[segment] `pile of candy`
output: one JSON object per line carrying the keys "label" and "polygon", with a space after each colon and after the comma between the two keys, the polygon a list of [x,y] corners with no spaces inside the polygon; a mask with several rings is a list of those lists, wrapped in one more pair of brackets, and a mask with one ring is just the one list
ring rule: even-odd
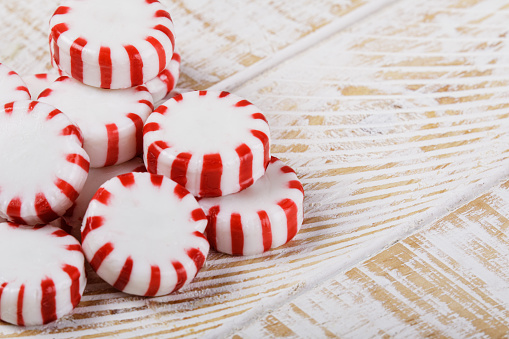
{"label": "pile of candy", "polygon": [[[0,63],[0,214],[0,307],[0,320],[19,325],[40,325],[53,321],[71,312],[78,304],[86,286],[85,259],[100,277],[120,291],[141,296],[164,295],[179,290],[193,279],[204,264],[210,247],[227,254],[252,256],[287,243],[296,235],[303,221],[303,188],[294,171],[270,154],[270,136],[268,122],[255,106],[246,100],[228,92],[197,91],[171,95],[179,75],[180,56],[175,51],[174,26],[169,14],[157,0],[70,0],[56,9],[50,21],[50,50],[55,72],[22,78]],[[155,110],[153,104],[172,96]]]}

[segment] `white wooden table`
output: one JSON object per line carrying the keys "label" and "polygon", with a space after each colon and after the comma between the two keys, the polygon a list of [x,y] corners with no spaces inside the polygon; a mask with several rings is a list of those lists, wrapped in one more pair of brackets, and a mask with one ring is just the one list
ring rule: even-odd
{"label": "white wooden table", "polygon": [[[237,1],[161,0],[169,9],[177,28],[177,44],[182,56],[181,88],[229,90],[252,101],[267,115],[271,128],[273,153],[295,168],[306,190],[304,226],[292,243],[259,256],[238,258],[211,252],[205,267],[190,286],[177,294],[155,298],[143,298],[121,294],[91,273],[85,295],[74,313],[42,328],[19,328],[0,322],[0,338],[43,335],[49,338],[80,337],[227,337],[232,338],[407,337],[509,337],[509,25],[509,0],[323,0]],[[59,1],[52,0],[0,1],[0,60],[22,75],[44,72],[51,69],[47,45],[48,21]]]}

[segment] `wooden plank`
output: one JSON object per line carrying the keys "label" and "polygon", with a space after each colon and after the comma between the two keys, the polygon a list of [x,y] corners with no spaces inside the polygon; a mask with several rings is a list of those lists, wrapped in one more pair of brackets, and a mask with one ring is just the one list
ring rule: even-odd
{"label": "wooden plank", "polygon": [[[332,337],[392,337],[503,338],[509,333],[509,230],[509,180],[478,198],[447,215],[421,231],[408,237],[345,273],[340,274],[321,285],[307,292],[238,332],[234,338],[281,337],[307,337],[311,336]],[[276,328],[273,319],[278,319]]]}

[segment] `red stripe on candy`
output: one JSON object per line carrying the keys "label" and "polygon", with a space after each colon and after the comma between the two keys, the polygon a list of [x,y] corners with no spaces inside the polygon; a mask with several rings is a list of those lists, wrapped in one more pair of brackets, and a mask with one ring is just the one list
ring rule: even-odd
{"label": "red stripe on candy", "polygon": [[243,107],[248,106],[253,104],[249,102],[250,101],[244,99],[240,101],[235,104],[235,107]]}
{"label": "red stripe on candy", "polygon": [[61,6],[57,8],[53,15],[60,15],[68,13],[70,9],[70,7],[65,6]]}
{"label": "red stripe on candy", "polygon": [[201,208],[197,208],[191,212],[191,216],[194,221],[204,220],[207,219],[207,218],[204,212]]}
{"label": "red stripe on candy", "polygon": [[111,87],[112,77],[112,67],[111,52],[109,47],[101,46],[99,52],[98,63],[99,61],[101,79],[101,83],[100,87],[108,89]]}
{"label": "red stripe on candy", "polygon": [[20,326],[24,326],[23,311],[23,303],[25,286],[23,283],[20,287],[17,300],[17,313],[16,311],[17,317],[17,324]]}
{"label": "red stripe on candy", "polygon": [[55,186],[56,186],[60,189],[63,194],[67,196],[70,201],[74,202],[77,198],[79,194],[74,188],[73,186],[64,180],[58,178],[55,182]]}
{"label": "red stripe on candy", "polygon": [[203,90],[200,90],[199,92],[199,96],[203,96],[207,95],[207,91]]}
{"label": "red stripe on candy", "polygon": [[281,172],[286,173],[295,173],[295,172],[291,167],[284,165],[286,166],[283,166],[280,168]]}
{"label": "red stripe on candy", "polygon": [[181,62],[181,58],[179,54],[175,52],[174,53],[172,56],[172,60],[174,60],[178,62],[179,63]]}
{"label": "red stripe on candy", "polygon": [[166,91],[169,92],[175,87],[175,79],[172,74],[168,69],[164,69],[159,75],[159,77],[166,85]]}
{"label": "red stripe on candy", "polygon": [[160,285],[160,281],[161,277],[160,272],[160,268],[157,266],[151,266],[151,276],[149,286],[146,293],[145,292],[145,296],[154,296],[158,292]]}
{"label": "red stripe on candy", "polygon": [[38,103],[37,101],[31,101],[28,107],[28,113],[31,113],[35,107]]}
{"label": "red stripe on candy", "polygon": [[267,124],[268,122],[265,116],[263,115],[265,114],[259,113],[256,113],[252,114],[252,116],[253,119],[261,120],[265,121]]}
{"label": "red stripe on candy", "polygon": [[133,173],[124,173],[126,174],[119,175],[118,178],[123,186],[126,187],[127,187],[131,186],[135,184],[135,180],[134,175]]}
{"label": "red stripe on candy", "polygon": [[51,207],[51,206],[47,199],[43,193],[37,193],[35,197],[35,201],[34,205],[36,213],[39,219],[46,223],[50,222],[58,218],[58,214],[55,213]]}
{"label": "red stripe on candy", "polygon": [[270,156],[269,137],[264,133],[258,130],[251,130],[252,135],[257,138],[262,142],[264,149],[264,162],[265,168],[269,162],[270,158]]}
{"label": "red stripe on candy", "polygon": [[223,98],[229,95],[230,95],[230,93],[225,91],[222,91],[219,96],[219,98]]}
{"label": "red stripe on candy", "polygon": [[73,245],[68,245],[66,246],[66,250],[71,251],[73,251],[82,252],[82,248],[81,245],[77,244],[71,244]]}
{"label": "red stripe on candy", "polygon": [[19,86],[15,89],[17,90],[26,92],[30,97],[30,93],[27,87],[25,86]]}
{"label": "red stripe on candy", "polygon": [[130,279],[131,274],[133,266],[133,261],[131,257],[128,257],[125,262],[117,279],[113,286],[119,290],[124,290]]}
{"label": "red stripe on candy", "polygon": [[206,229],[206,235],[209,242],[211,246],[215,249],[217,249],[216,231],[217,217],[220,211],[220,207],[216,205],[216,206],[211,207],[208,212],[208,223]]}
{"label": "red stripe on candy", "polygon": [[82,155],[78,154],[68,154],[66,158],[67,161],[71,163],[75,164],[82,168],[84,171],[88,172],[89,170],[90,165],[89,161],[85,159]]}
{"label": "red stripe on candy", "polygon": [[207,239],[204,235],[204,234],[198,231],[194,231],[193,234],[193,235],[197,237],[205,240]]}
{"label": "red stripe on candy", "polygon": [[11,103],[8,103],[4,105],[4,109],[5,113],[9,115],[12,114],[14,106],[14,102],[9,102]]}
{"label": "red stripe on candy", "polygon": [[79,129],[76,125],[70,124],[72,125],[69,125],[63,129],[62,130],[62,135],[67,136],[71,135],[75,135],[79,140],[82,145],[83,143],[83,138],[81,133]]}
{"label": "red stripe on candy", "polygon": [[175,39],[173,34],[169,28],[165,26],[161,25],[157,25],[153,28],[156,30],[158,30],[164,33],[170,40],[174,49],[175,46]]}
{"label": "red stripe on candy", "polygon": [[111,200],[112,195],[109,191],[102,187],[100,187],[95,194],[92,199],[92,200],[96,200],[101,203],[105,205],[108,205],[110,198]]}
{"label": "red stripe on candy", "polygon": [[6,213],[10,220],[11,218],[15,223],[24,224],[25,224],[24,220],[21,217],[21,210],[22,202],[20,198],[15,197],[8,204]]}
{"label": "red stripe on candy", "polygon": [[114,124],[108,124],[105,126],[106,128],[108,139],[107,154],[104,166],[108,166],[113,165],[118,161],[119,149],[119,136],[118,127]]}
{"label": "red stripe on candy", "polygon": [[304,194],[304,190],[302,184],[297,180],[291,180],[290,182],[289,180],[288,187],[291,189],[296,189],[300,190],[302,194]]}
{"label": "red stripe on candy", "polygon": [[175,186],[174,190],[174,194],[180,199],[182,199],[189,194],[190,194],[188,190],[183,187],[183,186],[179,184]]}
{"label": "red stripe on candy", "polygon": [[7,287],[7,282],[5,282],[1,285],[0,286],[0,315],[1,313],[1,300],[3,291],[5,287],[6,285]]}
{"label": "red stripe on candy", "polygon": [[176,101],[177,102],[179,102],[183,100],[183,98],[182,94],[178,94],[176,95],[172,98],[172,99]]}
{"label": "red stripe on candy", "polygon": [[152,113],[158,113],[162,115],[164,115],[168,109],[166,106],[162,105],[161,105]]}
{"label": "red stripe on candy", "polygon": [[237,213],[231,213],[230,224],[231,239],[232,247],[232,255],[243,255],[244,239],[243,229],[242,226],[241,215]]}
{"label": "red stripe on candy", "polygon": [[85,226],[82,232],[81,231],[82,243],[83,243],[88,234],[92,231],[100,227],[104,224],[104,218],[101,216],[91,216],[86,219]]}
{"label": "red stripe on candy", "polygon": [[98,270],[102,263],[111,252],[112,252],[114,248],[113,243],[109,242],[105,244],[100,248],[97,251],[90,262],[91,267],[96,271]]}
{"label": "red stripe on candy", "polygon": [[[53,236],[61,238],[64,237],[68,236],[69,234],[64,231],[65,230],[59,229],[55,231],[52,234]],[[68,245],[71,246],[73,245]]]}
{"label": "red stripe on candy", "polygon": [[150,4],[157,2],[159,1],[157,0],[146,0],[147,3]]}
{"label": "red stripe on candy", "polygon": [[41,92],[38,97],[38,99],[49,96],[51,94],[52,90],[49,88],[47,88]]}
{"label": "red stripe on candy", "polygon": [[172,19],[170,15],[167,11],[163,10],[157,10],[155,14],[155,17],[163,17],[168,18],[171,22],[172,20]]}
{"label": "red stripe on candy", "polygon": [[298,210],[297,206],[294,201],[288,199],[284,199],[277,203],[282,208],[285,213],[287,220],[287,242],[289,241],[296,235],[298,227],[297,216]]}
{"label": "red stripe on candy", "polygon": [[[58,67],[59,63],[60,65],[59,60],[59,48],[57,43],[56,40],[50,40],[50,44],[53,43],[53,51],[52,55],[53,59]],[[51,49],[50,50],[51,52]],[[52,63],[53,65],[53,62]]]}
{"label": "red stripe on candy", "polygon": [[135,126],[136,150],[136,154],[141,154],[143,150],[143,121],[140,116],[137,115],[133,113],[128,113],[127,116],[133,123]]}
{"label": "red stripe on candy", "polygon": [[151,174],[150,176],[152,184],[155,186],[160,187],[162,185],[163,177],[164,176],[160,175]]}
{"label": "red stripe on candy", "polygon": [[54,44],[57,45],[57,41],[60,35],[65,32],[69,29],[66,23],[60,23],[52,27],[51,32],[53,39]]}
{"label": "red stripe on candy", "polygon": [[130,63],[131,82],[131,86],[135,86],[143,84],[143,61],[139,52],[134,46],[130,45],[123,46],[124,47],[129,57]]}
{"label": "red stripe on candy", "polygon": [[258,211],[257,213],[259,217],[261,223],[262,235],[263,241],[264,251],[266,251],[270,249],[272,244],[272,236],[271,225],[270,220],[266,211]]}
{"label": "red stripe on candy", "polygon": [[192,156],[192,153],[182,152],[177,155],[174,160],[171,167],[170,178],[181,185],[185,187],[187,183],[187,176],[186,178],[189,163]]}
{"label": "red stripe on candy", "polygon": [[124,187],[129,187],[135,184],[135,180],[134,175],[133,173],[124,173],[126,174],[119,175],[118,178]]}
{"label": "red stripe on candy", "polygon": [[41,303],[41,312],[43,323],[44,324],[57,320],[56,309],[56,288],[54,282],[50,277],[41,281],[41,288],[42,292]]}
{"label": "red stripe on candy", "polygon": [[154,106],[153,105],[150,101],[146,100],[140,100],[137,102],[147,105],[150,109],[152,111],[154,110]]}
{"label": "red stripe on candy", "polygon": [[68,274],[72,282],[70,289],[71,302],[74,308],[78,305],[81,298],[80,289],[80,284],[79,279],[81,275],[81,274],[78,268],[74,266],[66,264],[65,263],[62,269],[64,272]]}
{"label": "red stripe on candy", "polygon": [[57,110],[59,109],[55,109],[49,113],[46,118],[47,120],[51,120],[52,119],[59,114],[61,114],[61,111]]}
{"label": "red stripe on candy", "polygon": [[236,148],[236,151],[238,155],[240,160],[239,173],[239,183],[241,190],[242,190],[252,185],[254,181],[252,175],[253,155],[250,148],[245,144],[243,144]]}
{"label": "red stripe on candy", "polygon": [[195,264],[197,272],[201,269],[204,263],[206,258],[200,250],[196,248],[191,248],[186,251],[188,256],[192,259]]}
{"label": "red stripe on candy", "polygon": [[185,283],[187,279],[187,273],[184,266],[179,262],[177,261],[172,261],[172,264],[176,272],[177,276],[177,281],[175,287],[172,292],[179,290]]}
{"label": "red stripe on candy", "polygon": [[72,77],[77,80],[81,82],[83,81],[83,66],[82,51],[87,42],[84,38],[80,37],[73,42],[70,48],[70,53],[71,73]]}
{"label": "red stripe on candy", "polygon": [[201,175],[200,188],[199,196],[221,196],[222,192],[220,187],[221,183],[221,179],[223,168],[220,154],[208,154],[204,155],[203,160],[203,166]]}
{"label": "red stripe on candy", "polygon": [[151,36],[150,36],[146,38],[146,41],[150,43],[154,48],[155,49],[159,59],[159,69],[158,73],[160,73],[166,66],[166,53],[163,46],[162,45],[157,39]]}
{"label": "red stripe on candy", "polygon": [[147,133],[159,130],[160,129],[160,125],[158,123],[154,122],[150,122],[146,124],[145,124],[143,128],[143,135],[145,135]]}
{"label": "red stripe on candy", "polygon": [[169,148],[169,145],[163,141],[156,141],[149,146],[147,150],[147,171],[154,174],[158,174],[157,173],[158,158],[160,154],[164,149]]}

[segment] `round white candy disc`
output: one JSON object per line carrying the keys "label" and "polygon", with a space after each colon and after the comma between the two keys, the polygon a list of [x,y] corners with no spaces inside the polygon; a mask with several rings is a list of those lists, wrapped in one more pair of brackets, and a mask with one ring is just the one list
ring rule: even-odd
{"label": "round white candy disc", "polygon": [[144,86],[139,86],[127,89],[109,90],[87,86],[71,78],[65,76],[59,78],[48,88],[40,94],[39,100],[51,104],[63,111],[71,120],[77,124],[83,133],[84,141],[84,147],[89,156],[92,167],[100,167],[118,164],[131,159],[137,154],[142,152],[142,136],[143,124],[153,109],[152,97]]}
{"label": "round white candy disc", "polygon": [[242,192],[222,197],[201,199],[199,202],[208,216],[209,221],[206,232],[207,237],[212,247],[223,253],[238,255],[250,255],[263,253],[271,248],[279,247],[292,239],[301,227],[303,220],[303,201],[304,193],[303,188],[294,171],[273,156],[264,176],[251,186]]}
{"label": "round white candy disc", "polygon": [[7,219],[23,224],[30,224],[47,223],[64,214],[76,199],[84,184],[87,177],[89,166],[89,158],[82,146],[82,137],[79,128],[70,121],[68,117],[52,106],[40,102],[28,100],[5,104],[0,110],[0,216]]}
{"label": "round white candy disc", "polygon": [[86,84],[97,87],[117,89],[140,85],[154,78],[166,67],[167,61],[173,53],[175,43],[173,22],[169,14],[157,0],[108,0],[67,0],[55,12],[50,21],[51,36],[53,41],[53,57],[56,63],[65,73]]}
{"label": "round white candy disc", "polygon": [[48,323],[58,319],[72,311],[79,303],[86,284],[86,278],[84,264],[84,258],[79,242],[74,238],[58,228],[48,225],[33,227],[23,226],[12,223],[0,223],[0,238],[2,242],[0,249],[0,319],[7,322],[21,326],[40,325]]}
{"label": "round white candy disc", "polygon": [[194,197],[180,185],[163,176],[146,173],[127,173],[111,179],[101,186],[89,205],[82,228],[82,240],[84,253],[93,268],[101,278],[116,288],[127,293],[149,296],[162,295],[178,290],[192,280],[204,263],[209,250],[209,245],[203,234],[207,221],[205,215]]}
{"label": "round white candy disc", "polygon": [[226,195],[237,192],[248,187],[262,176],[268,163],[270,146],[268,124],[263,114],[252,104],[246,100],[227,92],[195,91],[177,95],[163,104],[148,118],[144,128],[144,159],[148,172],[162,174],[185,186],[193,195],[201,197]]}
{"label": "round white candy disc", "polygon": [[22,100],[30,100],[30,94],[27,87],[25,83],[20,76],[4,64],[0,63],[0,106],[10,102]]}

